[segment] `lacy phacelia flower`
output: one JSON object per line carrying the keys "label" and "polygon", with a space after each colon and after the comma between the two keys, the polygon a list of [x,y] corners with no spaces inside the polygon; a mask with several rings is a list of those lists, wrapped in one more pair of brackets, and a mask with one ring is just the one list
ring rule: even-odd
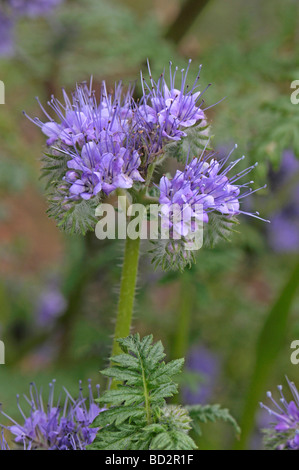
{"label": "lacy phacelia flower", "polygon": [[282,391],[283,387],[282,386],[278,386],[280,397],[279,403],[275,401],[270,391],[267,395],[274,405],[273,409],[261,403],[260,404],[262,408],[266,409],[276,422],[273,424],[274,428],[273,432],[267,432],[269,444],[271,445],[272,439],[277,446],[278,450],[288,449],[299,450],[299,393],[294,383],[287,380],[288,384],[294,398],[289,403],[286,399]]}
{"label": "lacy phacelia flower", "polygon": [[143,97],[138,112],[140,122],[140,126],[144,128],[144,137],[148,137],[149,142],[148,146],[150,154],[157,153],[166,142],[179,140],[187,135],[185,131],[188,127],[194,126],[197,122],[205,120],[205,116],[199,102],[202,92],[196,91],[199,78],[199,73],[191,89],[187,84],[187,77],[191,59],[186,71],[181,70],[181,85],[179,89],[175,87],[175,80],[178,67],[172,74],[172,65],[170,62],[170,86],[167,85],[163,72],[157,82],[153,80],[149,65],[150,84],[148,84],[142,76]]}
{"label": "lacy phacelia flower", "polygon": [[[241,199],[254,192],[249,186],[253,181],[240,185],[234,184],[241,178],[251,171],[256,165],[250,167],[231,177],[227,176],[237,163],[244,159],[243,157],[231,163],[225,168],[224,167],[232,152],[225,159],[218,161],[214,158],[214,154],[210,154],[206,157],[194,158],[191,162],[186,164],[184,171],[177,170],[175,175],[171,180],[167,176],[163,176],[160,181],[160,195],[159,202],[163,205],[162,216],[167,216],[169,221],[170,227],[179,234],[186,237],[192,227],[199,215],[197,207],[202,207],[202,221],[206,223],[209,221],[209,213],[213,212],[217,212],[229,218],[240,213],[258,217],[258,213],[253,214],[241,210],[240,203]],[[169,214],[174,206],[181,208],[181,215],[177,224],[172,224],[172,218]],[[245,190],[241,195],[241,189]]]}
{"label": "lacy phacelia flower", "polygon": [[[19,424],[3,412],[1,413],[13,422],[13,426],[7,426],[7,428],[15,437],[15,443],[22,444],[28,449],[69,450],[84,450],[88,444],[92,443],[97,433],[98,428],[89,428],[94,420],[102,410],[99,407],[94,401],[90,381],[88,386],[89,390],[89,399],[83,398],[81,383],[78,400],[73,399],[66,389],[64,389],[66,396],[63,404],[58,403],[54,405],[54,391],[55,379],[49,385],[50,390],[47,404],[44,404],[41,394],[37,389],[34,383],[30,385],[30,396],[25,398],[31,409],[29,416],[27,418],[20,405],[19,400],[19,396],[17,397],[18,407],[24,419],[24,424]],[[99,392],[99,386],[97,388]]]}
{"label": "lacy phacelia flower", "polygon": [[64,103],[62,103],[53,96],[51,100],[48,104],[57,115],[57,122],[50,116],[39,102],[41,108],[48,120],[44,123],[37,118],[32,121],[39,126],[44,134],[48,137],[47,145],[51,146],[55,143],[60,147],[64,149],[71,147],[81,147],[86,143],[92,141],[97,143],[110,141],[117,142],[124,142],[128,137],[129,125],[132,115],[132,90],[131,88],[123,98],[122,84],[116,84],[114,94],[108,93],[105,82],[103,81],[100,101],[98,105],[93,89],[92,91],[92,80],[89,87],[86,83],[77,85],[75,91],[70,99],[64,89],[63,92]]}
{"label": "lacy phacelia flower", "polygon": [[100,101],[98,105],[94,92],[86,84],[78,85],[71,101],[64,90],[64,105],[53,97],[49,104],[58,116],[58,122],[54,121],[42,107],[43,111],[49,120],[43,124],[37,117],[34,121],[48,138],[47,143],[54,151],[63,155],[68,169],[61,179],[64,200],[67,205],[68,201],[83,199],[87,200],[101,192],[108,195],[117,188],[132,188],[134,181],[144,182],[144,180],[138,170],[141,163],[139,154],[135,147],[135,123],[133,119],[132,100],[132,88],[123,96],[122,84],[116,84],[113,96],[107,92],[105,81],[103,82]]}
{"label": "lacy phacelia flower", "polygon": [[134,181],[144,181],[138,170],[141,162],[137,151],[133,149],[128,149],[117,143],[105,146],[102,141],[98,146],[93,141],[84,145],[80,154],[75,155],[67,162],[67,166],[71,170],[66,173],[65,180],[72,185],[68,188],[71,196],[80,197],[86,200],[96,195],[101,191],[108,195],[117,188],[129,189],[133,186]]}

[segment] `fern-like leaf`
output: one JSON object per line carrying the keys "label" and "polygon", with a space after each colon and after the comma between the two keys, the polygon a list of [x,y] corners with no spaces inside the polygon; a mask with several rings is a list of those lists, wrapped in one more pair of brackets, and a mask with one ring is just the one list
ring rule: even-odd
{"label": "fern-like leaf", "polygon": [[232,425],[237,435],[241,433],[240,427],[238,425],[236,421],[231,415],[227,409],[223,409],[218,403],[213,405],[197,405],[187,406],[186,408],[192,420],[192,426],[195,431],[200,437],[202,433],[200,424],[209,422],[213,422],[222,421]]}
{"label": "fern-like leaf", "polygon": [[91,449],[104,450],[132,450],[167,449],[172,450],[195,449],[196,445],[188,434],[191,427],[188,412],[180,407],[166,406],[166,398],[171,397],[177,392],[177,384],[172,380],[181,370],[184,360],[178,359],[165,364],[164,360],[165,356],[164,349],[160,341],[154,344],[152,336],[147,336],[141,339],[138,334],[118,340],[123,353],[111,359],[112,365],[101,373],[116,381],[116,389],[106,391],[98,401],[108,407],[105,411],[101,412],[91,426],[100,428],[94,442],[88,447]]}

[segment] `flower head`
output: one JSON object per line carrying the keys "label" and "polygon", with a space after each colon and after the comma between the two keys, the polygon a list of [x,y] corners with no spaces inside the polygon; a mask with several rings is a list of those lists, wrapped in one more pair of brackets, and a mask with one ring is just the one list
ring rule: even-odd
{"label": "flower head", "polygon": [[126,140],[129,126],[129,121],[132,115],[131,103],[132,99],[132,92],[131,88],[123,97],[123,92],[121,83],[115,85],[115,89],[114,94],[108,93],[105,82],[102,83],[101,96],[99,104],[92,89],[92,79],[89,86],[85,82],[77,85],[70,98],[64,89],[63,96],[64,102],[62,103],[53,96],[51,100],[48,104],[57,116],[55,121],[39,102],[40,106],[47,119],[45,123],[36,118],[31,121],[39,126],[44,134],[48,137],[47,144],[49,147],[55,144],[64,149],[71,147],[76,148],[82,148],[83,145],[90,141],[99,142],[105,142],[110,139],[115,142],[121,142]]}
{"label": "flower head", "polygon": [[268,412],[275,421],[273,424],[274,429],[267,433],[271,443],[273,438],[273,442],[278,443],[278,450],[287,449],[299,450],[299,393],[294,383],[287,380],[288,384],[293,396],[293,400],[287,401],[283,393],[283,387],[280,385],[278,389],[280,396],[279,404],[273,397],[271,392],[267,393],[268,398],[272,401],[273,407],[271,408],[261,403],[261,407],[267,410]]}
{"label": "flower head", "polygon": [[[54,404],[54,395],[55,379],[49,385],[49,395],[47,404],[44,404],[41,391],[38,391],[34,383],[30,385],[30,396],[25,398],[30,407],[30,412],[27,417],[19,403],[19,396],[17,396],[18,407],[24,420],[23,424],[20,424],[10,418],[3,412],[1,413],[12,421],[13,425],[6,427],[15,437],[15,442],[19,444],[23,444],[28,448],[33,449],[64,450],[84,450],[87,445],[93,442],[97,432],[98,428],[90,428],[90,426],[101,410],[94,401],[90,380],[88,385],[89,391],[89,398],[84,398],[82,391],[81,382],[80,383],[79,397],[75,400],[66,389],[64,389],[65,395],[64,403],[60,404],[60,399]],[[99,392],[99,386],[97,388]]]}
{"label": "flower head", "polygon": [[[189,164],[188,161],[183,171],[177,170],[175,176],[171,179],[164,175],[160,181],[160,196],[159,201],[164,207],[164,213],[173,210],[170,208],[180,206],[182,215],[179,224],[174,225],[169,217],[170,227],[175,231],[186,237],[192,226],[196,221],[197,214],[196,207],[201,206],[203,211],[202,218],[203,222],[208,223],[210,213],[217,212],[229,218],[240,214],[241,213],[253,216],[258,218],[258,213],[253,214],[243,211],[240,205],[241,199],[254,192],[249,186],[253,181],[240,185],[235,183],[241,178],[250,172],[256,165],[252,166],[234,175],[230,176],[227,174],[245,157],[243,157],[231,163],[226,167],[224,167],[232,152],[227,157],[219,161],[215,158],[215,154],[211,153],[204,157],[194,158]],[[244,189],[243,193],[240,192]]]}
{"label": "flower head", "polygon": [[134,181],[144,181],[138,170],[141,162],[137,151],[120,145],[119,143],[110,141],[110,146],[108,142],[100,142],[98,145],[94,142],[90,142],[84,145],[80,154],[70,154],[71,158],[67,163],[69,169],[65,176],[65,181],[71,185],[69,189],[70,197],[81,198],[87,200],[96,195],[102,191],[107,195],[118,188],[128,189],[133,186]]}
{"label": "flower head", "polygon": [[204,111],[200,107],[202,103],[199,102],[202,95],[201,91],[196,91],[199,78],[199,73],[191,89],[187,84],[187,77],[191,60],[190,60],[186,71],[181,69],[181,84],[179,88],[176,88],[176,75],[178,70],[177,66],[172,72],[172,64],[170,61],[170,82],[169,87],[166,82],[164,73],[163,72],[157,82],[153,80],[149,63],[148,66],[150,78],[149,85],[141,75],[143,91],[143,97],[138,110],[140,124],[149,140],[148,146],[152,154],[159,152],[163,145],[170,141],[177,141],[186,136],[186,129],[205,119]]}
{"label": "flower head", "polygon": [[135,181],[144,181],[139,171],[141,162],[139,154],[135,147],[135,134],[132,104],[132,88],[124,95],[121,83],[115,85],[114,94],[108,93],[105,82],[103,82],[99,104],[92,89],[92,82],[88,87],[86,83],[77,86],[70,99],[63,89],[64,104],[53,97],[49,105],[55,112],[58,119],[51,118],[44,108],[40,105],[49,121],[43,122],[36,118],[32,121],[39,126],[47,137],[47,145],[51,147],[53,151],[63,156],[66,169],[58,182],[63,200],[67,207],[69,202],[77,200],[88,200],[102,192],[107,195],[118,188],[131,188]]}

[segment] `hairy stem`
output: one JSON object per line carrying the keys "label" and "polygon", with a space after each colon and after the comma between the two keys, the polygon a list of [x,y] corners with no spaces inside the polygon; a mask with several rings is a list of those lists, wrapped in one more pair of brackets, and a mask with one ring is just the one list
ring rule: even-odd
{"label": "hairy stem", "polygon": [[128,336],[130,332],[134,302],[136,283],[137,279],[140,243],[140,238],[133,240],[127,237],[125,245],[124,261],[123,265],[119,300],[117,317],[116,320],[115,330],[112,353],[113,356],[121,353],[121,350],[116,339]]}

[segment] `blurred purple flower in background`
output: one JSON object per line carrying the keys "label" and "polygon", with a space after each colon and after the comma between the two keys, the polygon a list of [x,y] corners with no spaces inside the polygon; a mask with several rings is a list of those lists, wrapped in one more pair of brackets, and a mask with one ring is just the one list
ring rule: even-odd
{"label": "blurred purple flower in background", "polygon": [[59,284],[56,280],[51,280],[47,286],[44,290],[40,295],[37,302],[36,313],[37,322],[41,326],[48,326],[52,323],[62,314],[63,314],[67,306],[67,301],[60,289]]}
{"label": "blurred purple flower in background", "polygon": [[299,198],[299,162],[293,152],[289,150],[283,153],[281,165],[278,172],[271,172],[270,176],[272,181],[273,192],[277,194],[281,190],[288,193],[287,203],[271,216],[271,224],[268,228],[268,237],[269,243],[272,249],[277,252],[297,252],[299,249],[299,206],[298,202]]}
{"label": "blurred purple flower in background", "polygon": [[[45,449],[52,450],[84,450],[86,446],[92,443],[96,435],[98,428],[89,428],[94,420],[102,410],[95,402],[94,399],[90,379],[88,384],[89,394],[89,398],[84,398],[82,391],[81,380],[78,399],[74,399],[65,388],[65,397],[64,402],[60,405],[60,397],[57,403],[54,403],[54,397],[55,379],[49,385],[49,395],[47,403],[45,404],[42,397],[42,390],[38,391],[34,382],[30,386],[30,396],[24,398],[30,407],[30,412],[27,417],[19,402],[19,396],[17,396],[17,401],[19,410],[24,420],[23,424],[20,424],[8,416],[2,411],[2,415],[9,419],[13,424],[6,427],[14,437],[16,443],[24,445],[27,450]],[[5,451],[6,442],[3,435],[1,444]],[[99,385],[97,385],[97,393],[99,397]]]}
{"label": "blurred purple flower in background", "polygon": [[205,404],[209,402],[214,391],[220,374],[220,362],[218,356],[204,346],[198,346],[192,348],[186,358],[186,369],[191,372],[195,372],[201,375],[204,381],[198,386],[198,390],[194,391],[188,388],[183,389],[183,398],[185,403],[190,404]]}
{"label": "blurred purple flower in background", "polygon": [[8,57],[13,55],[14,51],[14,23],[12,19],[3,11],[0,6],[0,56]]}
{"label": "blurred purple flower in background", "polygon": [[18,18],[23,16],[32,18],[51,14],[55,7],[62,3],[65,0],[7,0],[0,6],[0,56],[9,57],[13,55],[15,51],[14,35],[16,22]]}
{"label": "blurred purple flower in background", "polygon": [[52,10],[65,0],[8,0],[15,13],[24,16],[28,16],[33,17],[40,16],[51,13]]}
{"label": "blurred purple flower in background", "polygon": [[271,218],[271,222],[272,226],[268,233],[269,241],[271,247],[274,251],[279,252],[295,252],[299,250],[299,221],[294,219],[294,212],[288,215],[287,211],[275,215]]}

